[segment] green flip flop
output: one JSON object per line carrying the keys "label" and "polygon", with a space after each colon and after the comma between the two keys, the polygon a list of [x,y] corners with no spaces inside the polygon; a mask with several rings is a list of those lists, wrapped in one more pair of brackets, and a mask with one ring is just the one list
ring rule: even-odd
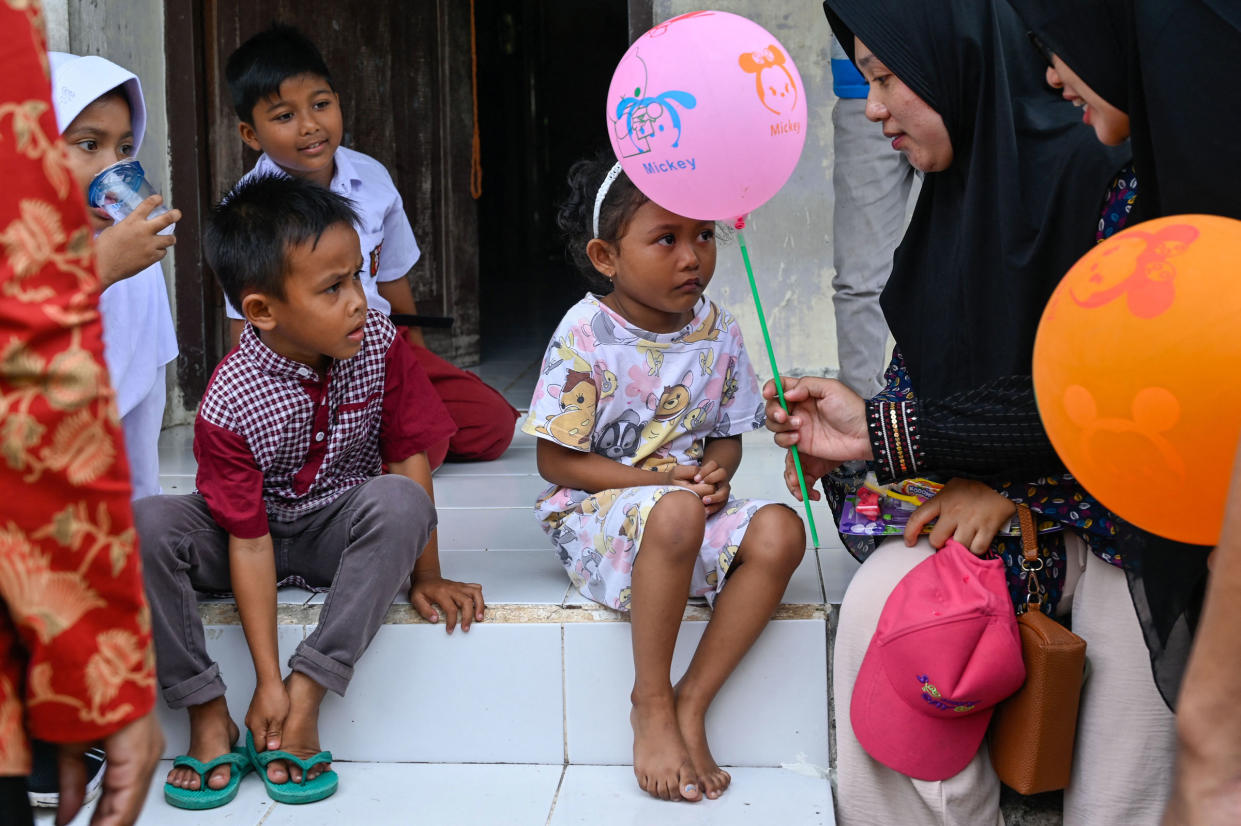
{"label": "green flip flop", "polygon": [[[242,778],[255,767],[245,749],[234,747],[232,751],[206,763],[185,755],[176,757],[173,762],[174,768],[187,767],[200,775],[200,788],[196,790],[180,788],[165,782],[164,795],[167,802],[174,807],[190,810],[203,810],[215,808],[229,803],[237,796]],[[228,784],[220,789],[212,789],[207,786],[207,776],[213,769],[226,764],[232,767]]]}
{"label": "green flip flop", "polygon": [[[273,801],[289,804],[302,804],[315,802],[328,798],[337,791],[340,776],[329,768],[310,781],[305,780],[310,770],[315,765],[333,762],[331,751],[322,751],[308,759],[302,759],[282,750],[257,752],[251,732],[247,732],[246,746],[250,760],[264,781],[268,795]],[[285,760],[302,768],[302,782],[293,781],[292,776],[286,783],[275,783],[268,778],[266,768],[273,760]]]}

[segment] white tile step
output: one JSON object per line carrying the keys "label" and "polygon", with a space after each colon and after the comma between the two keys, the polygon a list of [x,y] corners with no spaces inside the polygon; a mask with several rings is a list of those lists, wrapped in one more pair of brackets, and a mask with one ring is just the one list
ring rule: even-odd
{"label": "white tile step", "polygon": [[[425,623],[401,595],[358,667],[346,698],[329,695],[321,711],[322,742],[343,760],[449,763],[559,763],[626,764],[632,759],[627,697],[633,680],[629,627],[623,615],[588,602],[572,588],[550,552],[460,552],[444,554],[447,575],[482,582],[488,602],[487,618],[466,633]],[[828,634],[831,606],[825,602],[816,554],[810,553],[798,569],[773,620],[718,697],[708,722],[716,758],[733,765],[773,766],[800,760],[828,766]],[[233,718],[242,719],[253,691],[253,668],[233,602],[212,599],[199,606],[208,630],[208,650],[220,665]],[[283,663],[316,622],[322,597],[288,587],[279,593],[278,640]],[[710,616],[704,604],[688,606],[673,665],[676,678],[684,671]],[[183,752],[189,740],[185,714],[161,706],[159,714],[166,730],[168,758]]]}
{"label": "white tile step", "polygon": [[[270,801],[258,776],[246,777],[236,800],[220,809],[193,813],[172,808],[163,800],[162,781],[171,763],[160,764],[138,826],[350,826],[354,824],[443,826],[615,826],[656,823],[669,826],[752,826],[756,824],[796,824],[800,826],[833,826],[832,794],[828,781],[803,767],[773,768],[730,767],[732,786],[720,799],[693,803],[670,803],[652,799],[638,789],[630,768],[617,766],[511,764],[495,765],[339,762],[335,766],[342,778],[338,792],[326,801],[294,807]],[[72,826],[87,826],[93,806],[89,806],[72,821]],[[51,809],[36,816],[38,826],[53,824]]]}

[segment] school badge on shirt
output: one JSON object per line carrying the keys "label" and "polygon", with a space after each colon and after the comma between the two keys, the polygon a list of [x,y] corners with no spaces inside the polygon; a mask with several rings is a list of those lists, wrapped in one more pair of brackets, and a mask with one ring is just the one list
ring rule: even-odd
{"label": "school badge on shirt", "polygon": [[370,275],[373,277],[377,276],[383,243],[382,240],[375,248],[371,250],[369,257],[370,263]]}

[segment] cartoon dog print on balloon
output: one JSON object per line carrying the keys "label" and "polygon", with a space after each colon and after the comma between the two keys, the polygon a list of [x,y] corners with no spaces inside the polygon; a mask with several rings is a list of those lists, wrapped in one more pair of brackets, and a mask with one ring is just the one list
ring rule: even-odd
{"label": "cartoon dog print on balloon", "polygon": [[778,46],[772,44],[761,51],[752,53],[745,53],[739,56],[739,65],[747,73],[755,75],[756,91],[761,104],[774,114],[781,115],[791,114],[796,107],[798,99],[798,90],[792,75],[787,68],[787,58]]}
{"label": "cartoon dog print on balloon", "polygon": [[633,93],[622,98],[614,108],[613,127],[623,158],[647,154],[657,149],[671,137],[671,148],[677,147],[680,140],[682,123],[680,109],[690,110],[696,107],[697,99],[692,93],[678,90],[668,90],[652,96],[647,89],[645,61],[635,54],[631,59],[633,76],[642,78],[633,88]]}
{"label": "cartoon dog print on balloon", "polygon": [[1088,275],[1084,282],[1075,283],[1070,293],[1075,303],[1084,308],[1090,309],[1103,306],[1123,296],[1127,298],[1128,308],[1135,317],[1146,319],[1157,317],[1168,310],[1175,299],[1175,280],[1177,271],[1169,259],[1183,253],[1198,237],[1198,229],[1188,225],[1171,225],[1152,233],[1136,229],[1117,235],[1093,252]]}

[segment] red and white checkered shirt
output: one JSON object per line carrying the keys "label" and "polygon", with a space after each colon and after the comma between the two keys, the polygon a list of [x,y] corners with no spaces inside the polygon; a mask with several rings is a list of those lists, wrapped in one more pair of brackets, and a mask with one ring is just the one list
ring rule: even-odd
{"label": "red and white checkered shirt", "polygon": [[324,506],[355,485],[381,473],[381,462],[402,461],[453,435],[456,428],[410,348],[383,314],[369,310],[362,349],[353,357],[333,363],[322,380],[314,369],[282,356],[267,347],[248,324],[237,347],[217,366],[200,406],[195,425],[194,453],[198,462],[197,485],[218,525],[239,538],[255,538],[268,533],[268,519],[287,523]]}

